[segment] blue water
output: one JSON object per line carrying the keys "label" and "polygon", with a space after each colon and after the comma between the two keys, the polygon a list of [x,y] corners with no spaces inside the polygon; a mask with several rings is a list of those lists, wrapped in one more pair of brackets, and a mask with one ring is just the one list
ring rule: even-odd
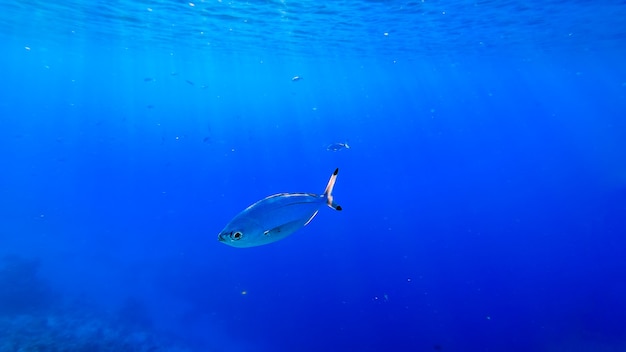
{"label": "blue water", "polygon": [[[626,351],[626,21],[624,1],[328,1],[118,1],[12,2],[0,1],[0,221],[0,351]],[[217,234],[232,217],[255,201],[279,192],[322,192],[331,172],[340,169],[334,195],[343,212],[326,208],[307,226],[286,239],[266,246],[238,249],[217,242]],[[352,148],[332,152],[327,145],[346,141]]]}

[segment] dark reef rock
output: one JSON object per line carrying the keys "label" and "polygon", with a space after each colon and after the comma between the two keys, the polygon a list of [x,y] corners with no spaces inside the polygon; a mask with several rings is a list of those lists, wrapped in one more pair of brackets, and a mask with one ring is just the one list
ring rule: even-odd
{"label": "dark reef rock", "polygon": [[0,259],[0,316],[17,314],[30,313],[47,309],[51,305],[54,300],[54,295],[47,282],[39,277],[38,272],[40,264],[38,260],[26,259],[14,256],[7,256]]}

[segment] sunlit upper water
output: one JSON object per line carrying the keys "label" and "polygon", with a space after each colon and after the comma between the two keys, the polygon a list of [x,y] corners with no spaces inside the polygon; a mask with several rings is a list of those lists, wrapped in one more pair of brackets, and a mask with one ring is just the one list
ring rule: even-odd
{"label": "sunlit upper water", "polygon": [[595,47],[623,41],[626,36],[626,7],[622,1],[509,1],[487,0],[436,1],[430,0],[406,1],[232,1],[217,0],[190,1],[72,1],[36,2],[4,1],[0,4],[0,30],[6,34],[33,39],[53,35],[60,41],[121,42],[129,47],[171,47],[179,45],[241,53],[276,52],[299,55],[335,55],[340,54],[410,56],[456,53],[476,53],[509,50],[552,50],[566,48],[578,50],[591,50]]}

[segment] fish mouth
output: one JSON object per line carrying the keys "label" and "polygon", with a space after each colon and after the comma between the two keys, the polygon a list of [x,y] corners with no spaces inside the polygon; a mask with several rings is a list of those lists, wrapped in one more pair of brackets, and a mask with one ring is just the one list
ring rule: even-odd
{"label": "fish mouth", "polygon": [[225,239],[222,234],[219,234],[218,237],[218,241],[222,242],[226,240]]}

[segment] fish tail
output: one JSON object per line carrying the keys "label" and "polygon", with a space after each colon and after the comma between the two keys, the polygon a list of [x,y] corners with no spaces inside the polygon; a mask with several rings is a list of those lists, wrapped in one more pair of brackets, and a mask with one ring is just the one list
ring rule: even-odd
{"label": "fish tail", "polygon": [[343,208],[334,202],[332,193],[336,180],[338,173],[338,167],[333,173],[330,178],[326,187],[323,195],[326,199],[326,202],[328,206],[336,210],[341,211],[342,209]]}

